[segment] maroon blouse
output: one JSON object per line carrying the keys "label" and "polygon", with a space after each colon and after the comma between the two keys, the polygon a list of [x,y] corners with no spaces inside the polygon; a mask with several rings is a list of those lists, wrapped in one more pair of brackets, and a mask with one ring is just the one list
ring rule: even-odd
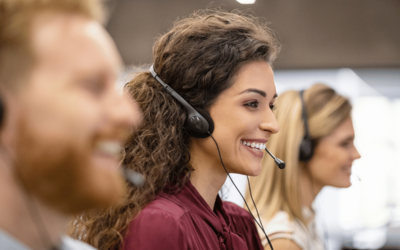
{"label": "maroon blouse", "polygon": [[212,211],[206,202],[201,196],[192,184],[190,182],[177,194],[168,194],[164,192],[160,194],[148,205],[144,208],[137,218],[130,223],[127,235],[124,240],[124,250],[138,249],[143,250],[175,249],[192,250],[215,250],[219,249],[228,250],[254,250],[263,249],[252,217],[247,211],[232,203],[228,202],[224,202],[217,196],[214,211]]}

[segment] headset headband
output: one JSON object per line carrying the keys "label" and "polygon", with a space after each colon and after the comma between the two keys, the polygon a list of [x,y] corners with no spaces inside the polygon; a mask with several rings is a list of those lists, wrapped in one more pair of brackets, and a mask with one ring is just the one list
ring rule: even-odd
{"label": "headset headband", "polygon": [[311,139],[311,138],[309,130],[308,121],[308,116],[305,104],[304,97],[304,91],[306,90],[302,90],[301,89],[300,94],[302,105],[302,119],[304,124],[305,130],[305,137]]}
{"label": "headset headband", "polygon": [[193,137],[200,138],[204,138],[209,136],[213,132],[214,126],[211,118],[207,112],[199,109],[199,111],[194,108],[167,84],[158,76],[154,69],[154,65],[151,65],[149,70],[152,75],[164,88],[167,92],[186,108],[188,115],[187,113],[186,125],[189,130],[189,134]]}

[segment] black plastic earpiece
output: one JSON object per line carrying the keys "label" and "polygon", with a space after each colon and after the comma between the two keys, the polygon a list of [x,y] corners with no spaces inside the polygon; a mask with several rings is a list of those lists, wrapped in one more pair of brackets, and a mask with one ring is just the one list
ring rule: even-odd
{"label": "black plastic earpiece", "polygon": [[314,152],[313,148],[312,139],[308,137],[307,136],[304,136],[301,142],[299,152],[299,160],[302,161],[306,162],[310,160],[312,157]]}
{"label": "black plastic earpiece", "polygon": [[209,135],[209,133],[212,134],[214,130],[214,123],[210,115],[205,110],[201,109],[196,109],[196,110],[202,117],[205,121],[205,122],[198,116],[188,116],[185,123],[188,134],[192,137],[197,138],[207,138]]}
{"label": "black plastic earpiece", "polygon": [[304,162],[308,162],[312,157],[314,153],[314,147],[312,139],[310,135],[308,124],[308,117],[306,108],[303,95],[304,95],[304,90],[302,90],[301,92],[300,90],[300,95],[302,107],[302,119],[304,124],[305,134],[300,144],[299,153],[299,160]]}

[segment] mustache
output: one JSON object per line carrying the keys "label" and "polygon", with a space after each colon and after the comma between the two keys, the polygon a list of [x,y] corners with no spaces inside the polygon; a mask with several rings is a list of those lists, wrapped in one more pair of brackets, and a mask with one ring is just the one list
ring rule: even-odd
{"label": "mustache", "polygon": [[131,138],[134,133],[135,129],[135,128],[128,129],[122,128],[114,128],[108,127],[110,128],[103,128],[96,131],[93,135],[94,141],[103,140],[113,140],[117,141],[121,143],[121,145],[125,145]]}

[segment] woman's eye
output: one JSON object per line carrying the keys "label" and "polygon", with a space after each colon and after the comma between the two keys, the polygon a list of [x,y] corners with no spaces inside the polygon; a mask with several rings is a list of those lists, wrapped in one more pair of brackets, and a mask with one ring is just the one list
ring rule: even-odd
{"label": "woman's eye", "polygon": [[341,147],[348,148],[350,146],[350,142],[342,142],[340,145]]}
{"label": "woman's eye", "polygon": [[277,110],[276,109],[276,105],[270,105],[270,109],[273,111]]}
{"label": "woman's eye", "polygon": [[105,88],[105,84],[101,81],[98,80],[94,80],[90,79],[92,80],[87,80],[83,81],[83,87],[88,91],[94,95],[97,96],[99,96],[104,92]]}
{"label": "woman's eye", "polygon": [[245,106],[248,106],[254,108],[258,108],[259,104],[259,102],[258,101],[254,101],[252,102],[246,103]]}

